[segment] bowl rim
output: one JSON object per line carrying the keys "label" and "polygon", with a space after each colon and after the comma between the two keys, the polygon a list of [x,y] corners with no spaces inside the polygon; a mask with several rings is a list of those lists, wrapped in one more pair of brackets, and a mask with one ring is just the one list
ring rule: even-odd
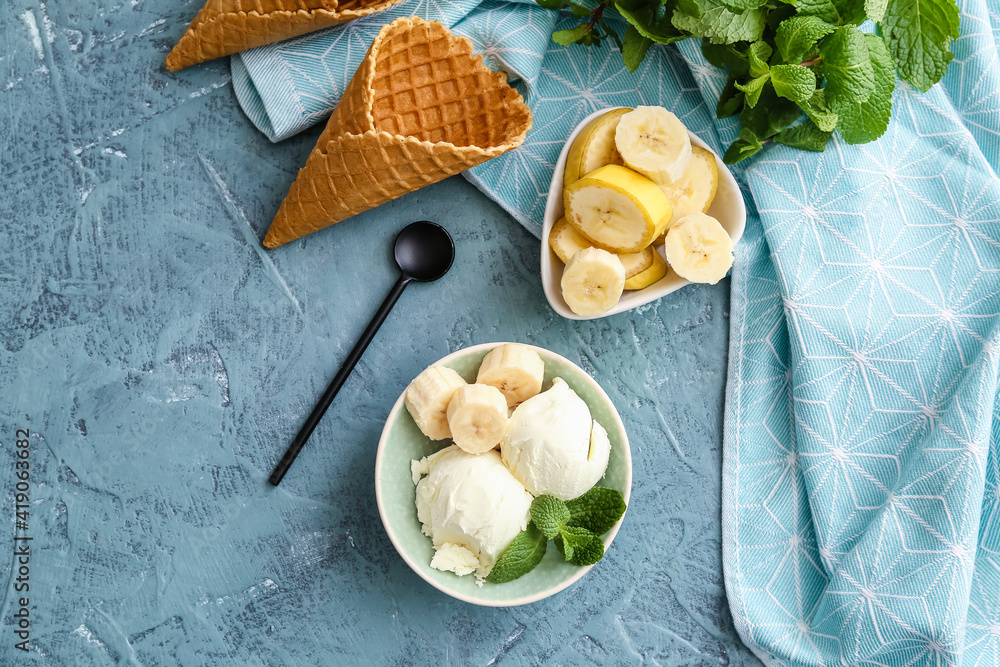
{"label": "bowl rim", "polygon": [[[574,320],[591,320],[607,317],[640,307],[674,292],[691,283],[673,274],[672,270],[659,282],[674,278],[671,284],[656,288],[657,283],[632,293],[637,295],[649,291],[644,296],[625,300],[624,296],[613,308],[597,316],[580,316],[568,308],[562,298],[558,283],[551,280],[554,254],[548,244],[549,233],[563,209],[562,196],[564,174],[569,151],[573,142],[592,120],[612,110],[630,107],[614,106],[600,109],[590,114],[577,125],[567,138],[556,163],[547,198],[542,227],[540,262],[541,281],[546,298],[553,310],[563,317]],[[736,196],[737,210],[732,220],[720,221],[729,233],[735,246],[743,236],[746,223],[746,207],[739,185],[729,168],[708,144],[689,129],[688,134],[693,144],[710,151],[716,158],[720,186],[723,180]]]}
{"label": "bowl rim", "polygon": [[[422,570],[423,565],[407,554],[389,523],[381,489],[381,473],[385,457],[386,445],[392,425],[404,407],[405,387],[386,418],[377,448],[374,477],[377,507],[383,527],[397,553],[418,576],[438,590],[452,597],[471,604],[492,607],[507,607],[528,604],[551,596],[567,588],[589,572],[593,565],[578,567],[571,576],[551,587],[535,593],[508,600],[485,600],[449,589],[426,575]],[[632,462],[630,446],[626,429],[617,408],[599,383],[578,365],[565,357],[548,349],[525,343],[516,343],[530,348],[540,354],[562,361],[578,371],[583,379],[608,405],[615,424],[621,433],[624,453],[624,466],[625,487],[622,494],[627,507],[630,501],[632,482]],[[462,356],[492,349],[512,341],[501,341],[473,345],[459,349],[434,362],[430,366],[443,364]],[[626,511],[615,525],[602,539],[607,551],[618,532],[628,511],[626,507]]]}

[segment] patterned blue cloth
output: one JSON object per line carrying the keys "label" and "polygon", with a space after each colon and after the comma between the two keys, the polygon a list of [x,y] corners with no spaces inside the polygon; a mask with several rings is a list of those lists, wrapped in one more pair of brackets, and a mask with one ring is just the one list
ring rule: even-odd
{"label": "patterned blue cloth", "polygon": [[[838,142],[822,154],[807,154],[780,146],[767,148],[744,168],[752,209],[732,277],[730,367],[726,414],[723,507],[724,567],[734,621],[746,644],[770,665],[1000,665],[1000,514],[997,502],[1000,426],[997,396],[1000,359],[1000,154],[1000,67],[997,56],[998,0],[964,0],[955,57],[943,83],[925,94],[899,82],[893,100],[893,122],[880,141],[855,147]],[[712,106],[724,80],[704,62],[695,44],[680,46]],[[731,141],[734,126],[718,124],[719,134]]]}
{"label": "patterned blue cloth", "polygon": [[[849,147],[838,140],[820,155],[772,145],[736,169],[748,199],[748,225],[733,272],[724,467],[723,532],[727,588],[736,626],[747,645],[769,664],[841,665],[1000,664],[1000,513],[998,509],[1000,418],[997,399],[1000,350],[1000,64],[997,53],[1000,0],[962,0],[961,37],[952,47],[956,57],[943,83],[924,95],[901,83],[893,98],[893,120],[885,136],[872,144]],[[535,126],[523,147],[466,172],[466,176],[538,236],[551,171],[566,135],[595,108],[645,103],[665,105],[717,150],[734,139],[738,124],[713,119],[711,112],[724,80],[690,41],[675,49],[653,48],[636,74],[626,73],[615,48],[558,47],[547,41],[557,15],[526,4],[408,2],[389,14],[233,57],[234,83],[242,105],[256,125],[276,141],[319,121],[328,113],[380,25],[400,14],[440,19],[471,39],[493,64],[518,76],[535,114]]]}

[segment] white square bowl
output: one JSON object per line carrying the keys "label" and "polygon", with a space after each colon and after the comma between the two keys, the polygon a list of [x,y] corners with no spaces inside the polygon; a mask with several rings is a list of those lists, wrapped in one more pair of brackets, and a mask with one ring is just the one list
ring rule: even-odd
{"label": "white square bowl", "polygon": [[[582,120],[567,139],[556,164],[551,183],[544,216],[541,243],[541,274],[544,292],[549,303],[554,310],[565,318],[577,320],[590,320],[617,314],[651,302],[677,290],[690,283],[669,268],[665,277],[641,290],[625,291],[615,307],[600,315],[589,317],[577,315],[570,309],[562,297],[560,283],[564,265],[550,248],[549,235],[554,224],[564,214],[563,195],[563,182],[567,156],[572,143],[587,124],[597,117],[614,108],[598,110]],[[745,229],[746,209],[741,191],[728,167],[716,156],[719,179],[716,195],[707,213],[717,219],[733,240],[734,247],[739,241]],[[689,131],[691,143],[711,151],[705,142]],[[657,246],[656,251],[662,253],[662,248]]]}

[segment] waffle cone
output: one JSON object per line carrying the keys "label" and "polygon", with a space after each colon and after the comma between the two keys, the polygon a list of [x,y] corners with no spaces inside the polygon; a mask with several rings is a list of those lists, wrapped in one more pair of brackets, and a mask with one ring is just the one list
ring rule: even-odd
{"label": "waffle cone", "polygon": [[265,247],[274,248],[477,165],[520,145],[531,126],[531,112],[519,94],[507,84],[506,75],[486,68],[468,40],[451,34],[442,24],[415,18],[399,19],[381,29],[282,204],[264,240]]}
{"label": "waffle cone", "polygon": [[333,26],[386,9],[403,0],[260,0],[208,0],[167,57],[165,63],[168,70],[174,71],[206,61]]}

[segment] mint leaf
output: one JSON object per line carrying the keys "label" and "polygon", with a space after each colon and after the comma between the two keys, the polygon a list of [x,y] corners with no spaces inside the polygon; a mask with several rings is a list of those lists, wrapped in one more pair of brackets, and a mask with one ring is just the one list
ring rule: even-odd
{"label": "mint leaf", "polygon": [[775,42],[780,56],[783,62],[797,64],[803,61],[807,54],[815,49],[817,41],[833,31],[836,27],[815,16],[796,16],[783,21],[778,27],[775,34]]}
{"label": "mint leaf", "polygon": [[816,88],[816,76],[808,68],[797,65],[776,65],[770,68],[771,81],[777,95],[796,102],[808,100]]}
{"label": "mint leaf", "polygon": [[557,31],[552,34],[552,40],[558,44],[565,46],[572,44],[580,40],[589,30],[588,24],[580,24],[574,28]]}
{"label": "mint leaf", "polygon": [[786,129],[774,136],[774,141],[795,148],[816,152],[823,152],[832,134],[830,131],[825,132],[821,130],[810,120],[806,119],[803,123]]}
{"label": "mint leaf", "polygon": [[591,565],[599,561],[604,556],[604,546],[602,540],[592,532],[582,527],[566,526],[555,540],[557,547],[567,561],[579,566]]}
{"label": "mint leaf", "polygon": [[740,115],[740,120],[742,127],[749,130],[762,141],[792,125],[801,117],[802,112],[796,104],[784,98],[779,97],[774,91],[772,86],[765,86],[761,93],[760,101],[753,107],[745,106]]}
{"label": "mint leaf", "polygon": [[750,75],[754,77],[760,77],[765,75],[769,70],[767,62],[774,50],[766,43],[762,41],[756,41],[750,45],[747,52],[750,69]]}
{"label": "mint leaf", "polygon": [[836,129],[848,144],[866,143],[880,137],[887,128],[891,113],[891,100],[895,82],[895,75],[892,59],[883,40],[876,35],[865,34],[873,69],[875,82],[873,91],[865,102],[844,106],[839,112],[839,122]]}
{"label": "mint leaf", "polygon": [[677,29],[691,33],[693,36],[707,38],[717,44],[733,43],[740,41],[755,41],[761,37],[765,24],[764,11],[760,9],[752,9],[739,14],[730,11],[717,0],[696,0],[702,14],[697,17],[677,9],[673,12],[672,23]]}
{"label": "mint leaf", "polygon": [[[670,14],[661,3],[630,3],[636,6],[627,6],[623,3],[616,3],[615,7],[621,15],[640,35],[654,42],[668,44],[689,37],[673,26]],[[629,38],[626,33],[626,43]]]}
{"label": "mint leaf", "polygon": [[730,117],[739,113],[743,106],[745,101],[744,93],[736,88],[736,79],[730,76],[726,84],[721,93],[717,105],[716,114],[719,119]]}
{"label": "mint leaf", "polygon": [[825,39],[820,48],[821,61],[820,69],[826,80],[826,100],[831,110],[839,114],[843,107],[866,101],[874,88],[874,73],[866,41],[863,34],[853,25],[838,27],[830,36]]}
{"label": "mint leaf", "polygon": [[749,63],[747,55],[728,44],[713,44],[709,39],[702,39],[701,50],[707,61],[716,67],[722,69],[728,68],[729,72],[732,76],[741,76],[749,73]]}
{"label": "mint leaf", "polygon": [[745,99],[746,105],[752,108],[755,107],[761,95],[764,86],[770,78],[770,74],[766,74],[753,79],[746,84],[735,83],[735,87],[739,90],[745,93]]}
{"label": "mint leaf", "polygon": [[605,487],[594,487],[578,498],[565,502],[570,514],[568,525],[586,529],[599,536],[610,530],[619,520],[626,510],[626,505],[622,494],[617,490]]}
{"label": "mint leaf", "polygon": [[733,164],[753,155],[762,149],[763,145],[758,137],[751,131],[744,127],[739,131],[739,138],[730,145],[724,154],[723,159],[724,163],[729,164]]}
{"label": "mint leaf", "polygon": [[878,22],[882,21],[888,4],[888,0],[865,0],[865,12],[868,17],[874,21]]}
{"label": "mint leaf", "polygon": [[621,50],[624,64],[629,72],[634,72],[645,57],[646,53],[653,42],[648,38],[640,34],[634,26],[630,25],[625,35],[623,46]]}
{"label": "mint leaf", "polygon": [[766,25],[772,32],[777,29],[778,25],[787,19],[796,14],[796,10],[794,6],[796,0],[791,0],[786,4],[778,4],[774,7],[767,7],[768,11],[766,18]]}
{"label": "mint leaf", "polygon": [[740,14],[748,10],[757,8],[767,4],[767,0],[720,0],[721,4],[731,11]]}
{"label": "mint leaf", "polygon": [[798,0],[796,6],[799,15],[804,16],[808,15],[818,17],[829,23],[840,25],[847,24],[859,25],[865,21],[865,0]]}
{"label": "mint leaf", "polygon": [[491,583],[504,583],[522,576],[534,568],[542,559],[546,550],[547,539],[534,524],[529,522],[526,530],[520,532],[502,553],[485,580]]}
{"label": "mint leaf", "polygon": [[559,532],[571,519],[571,512],[564,501],[550,495],[542,495],[533,500],[530,507],[531,520],[544,536],[550,539],[555,538]]}
{"label": "mint leaf", "polygon": [[701,18],[701,8],[695,0],[676,0],[677,7],[683,12],[691,15],[696,18]]}
{"label": "mint leaf", "polygon": [[883,20],[879,24],[891,53],[897,64],[900,76],[921,90],[926,91],[942,77],[952,57],[950,50],[951,40],[959,38],[959,12],[954,0],[888,0]]}
{"label": "mint leaf", "polygon": [[808,100],[799,102],[799,107],[805,112],[809,119],[815,123],[819,129],[825,132],[832,132],[839,120],[838,115],[829,110],[825,101],[825,90],[819,89],[814,91],[812,97]]}

